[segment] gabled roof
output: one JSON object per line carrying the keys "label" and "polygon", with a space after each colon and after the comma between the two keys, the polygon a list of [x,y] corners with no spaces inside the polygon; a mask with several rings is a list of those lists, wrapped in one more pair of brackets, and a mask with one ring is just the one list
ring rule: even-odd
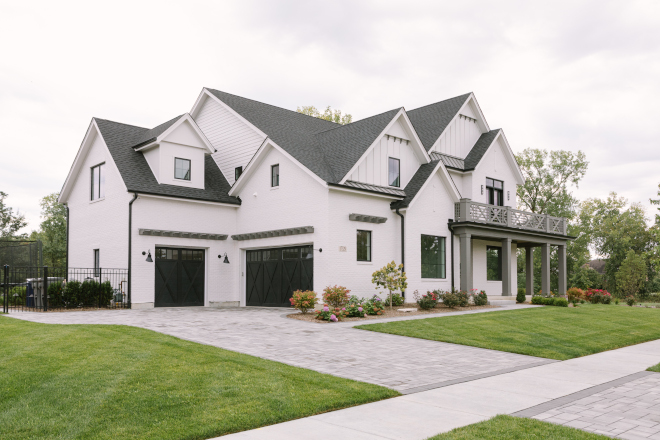
{"label": "gabled roof", "polygon": [[137,148],[143,145],[156,141],[157,137],[164,132],[175,123],[183,116],[183,114],[174,118],[151,129],[145,131],[145,133],[140,136],[140,138],[134,146],[133,144],[133,148]]}
{"label": "gabled roof", "polygon": [[412,110],[408,111],[407,113],[424,146],[427,151],[431,148],[439,137],[471,95],[470,93],[462,95]]}
{"label": "gabled roof", "polygon": [[436,170],[440,160],[434,160],[426,164],[421,165],[406,186],[404,190],[405,194],[405,198],[399,201],[393,202],[390,205],[392,209],[399,209],[408,207],[417,194],[421,189],[432,174]]}
{"label": "gabled roof", "polygon": [[228,195],[230,186],[210,154],[205,156],[205,189],[192,188],[158,183],[143,154],[134,150],[134,146],[156,129],[148,129],[97,118],[93,118],[129,192],[167,196],[233,204],[241,204],[238,199]]}
{"label": "gabled roof", "polygon": [[501,130],[502,129],[495,129],[481,135],[464,160],[464,170],[474,170],[489,148]]}
{"label": "gabled roof", "polygon": [[428,154],[434,160],[441,160],[445,165],[448,168],[459,170],[463,171],[465,167],[464,164],[464,160],[453,156],[442,153],[436,152],[435,151]]}

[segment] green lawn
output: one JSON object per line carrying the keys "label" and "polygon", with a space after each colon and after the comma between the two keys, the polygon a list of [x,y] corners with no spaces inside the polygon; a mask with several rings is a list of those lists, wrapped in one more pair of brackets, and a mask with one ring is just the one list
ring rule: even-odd
{"label": "green lawn", "polygon": [[547,307],[443,317],[363,325],[356,327],[361,329],[466,345],[560,360],[565,360],[648,341],[660,338],[660,309],[650,309],[586,304],[576,308]]}
{"label": "green lawn", "polygon": [[344,379],[191,342],[134,327],[101,325],[44,325],[0,316],[0,439],[52,438],[70,439],[205,439],[399,395],[396,391],[373,385]]}
{"label": "green lawn", "polygon": [[550,439],[575,440],[603,440],[611,438],[572,428],[531,419],[500,415],[489,420],[460,428],[429,438],[428,440],[526,440],[542,439],[546,440]]}
{"label": "green lawn", "polygon": [[648,368],[648,371],[659,372],[660,374],[660,364],[656,365],[652,367]]}

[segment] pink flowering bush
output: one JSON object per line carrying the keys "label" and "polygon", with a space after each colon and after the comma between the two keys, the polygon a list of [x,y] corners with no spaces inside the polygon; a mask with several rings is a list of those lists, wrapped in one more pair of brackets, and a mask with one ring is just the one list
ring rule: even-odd
{"label": "pink flowering bush", "polygon": [[349,299],[349,295],[350,291],[346,287],[340,286],[334,285],[336,286],[329,286],[324,289],[323,298],[325,302],[336,308],[338,307],[340,308],[345,306]]}
{"label": "pink flowering bush", "polygon": [[304,291],[296,290],[293,294],[289,300],[292,306],[300,311],[305,315],[309,310],[314,308],[318,301],[317,293],[313,291]]}
{"label": "pink flowering bush", "polygon": [[486,292],[483,290],[477,292],[477,289],[472,289],[468,295],[472,302],[475,306],[484,306],[488,304],[488,298]]}
{"label": "pink flowering bush", "polygon": [[586,299],[593,304],[599,304],[597,303],[606,304],[610,304],[612,300],[611,294],[605,290],[599,289],[588,289],[585,295]]}
{"label": "pink flowering bush", "polygon": [[316,311],[316,319],[323,320],[331,322],[336,322],[340,321],[344,319],[346,315],[346,308],[342,307],[332,307],[327,304],[324,304],[322,309]]}
{"label": "pink flowering bush", "polygon": [[360,317],[362,318],[367,316],[367,312],[366,312],[364,307],[363,307],[362,303],[354,303],[348,302],[350,303],[345,306],[346,311],[346,315],[349,317]]}
{"label": "pink flowering bush", "polygon": [[412,294],[420,308],[424,310],[428,310],[434,308],[437,304],[440,298],[441,292],[437,290],[435,291],[429,291],[425,294],[420,296],[417,290]]}

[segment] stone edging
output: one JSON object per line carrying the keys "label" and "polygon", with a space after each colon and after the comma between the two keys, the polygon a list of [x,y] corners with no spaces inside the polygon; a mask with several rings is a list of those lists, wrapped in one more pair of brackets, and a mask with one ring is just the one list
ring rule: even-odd
{"label": "stone edging", "polygon": [[512,416],[530,418],[548,411],[565,405],[611,388],[616,387],[649,375],[658,374],[650,371],[642,371],[615,380],[591,387],[581,391],[558,398],[514,413],[510,414]]}

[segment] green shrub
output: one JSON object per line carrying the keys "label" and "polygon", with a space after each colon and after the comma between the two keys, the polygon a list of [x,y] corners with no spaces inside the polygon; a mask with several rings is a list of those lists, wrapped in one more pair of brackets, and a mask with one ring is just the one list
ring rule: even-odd
{"label": "green shrub", "polygon": [[625,300],[627,305],[632,307],[635,303],[636,301],[634,296],[627,296]]}
{"label": "green shrub", "polygon": [[64,299],[65,283],[61,282],[55,282],[48,285],[48,308],[55,308],[64,307]]}
{"label": "green shrub", "polygon": [[554,299],[554,306],[563,307],[568,307],[568,303],[569,304],[567,299],[559,297],[555,298]]}
{"label": "green shrub", "polygon": [[341,308],[348,302],[350,290],[349,291],[346,287],[334,285],[336,286],[329,286],[324,289],[323,297],[324,301],[330,305],[335,308]]}
{"label": "green shrub", "polygon": [[525,289],[519,288],[517,293],[516,300],[517,303],[524,303],[526,300]]}
{"label": "green shrub", "polygon": [[397,293],[393,293],[390,295],[389,293],[386,297],[384,301],[385,305],[389,305],[390,303],[390,298],[392,301],[392,305],[395,306],[400,306],[404,304],[404,300],[403,296]]}
{"label": "green shrub", "polygon": [[349,302],[345,307],[346,315],[349,317],[360,317],[362,318],[367,316],[367,313],[365,309],[361,303],[351,303]]}
{"label": "green shrub", "polygon": [[290,299],[290,302],[293,307],[301,311],[302,314],[306,314],[308,310],[313,309],[317,303],[318,299],[316,292],[312,291],[304,291],[296,290]]}
{"label": "green shrub", "polygon": [[417,303],[421,309],[426,310],[433,309],[437,304],[439,300],[443,297],[443,293],[438,290],[431,292],[430,290],[427,294],[420,296],[417,290],[416,290],[413,295]]}
{"label": "green shrub", "polygon": [[484,306],[488,304],[488,299],[487,295],[485,291],[481,290],[479,293],[475,293],[471,295],[475,306]]}
{"label": "green shrub", "polygon": [[567,297],[568,301],[574,304],[575,304],[584,297],[585,294],[583,290],[579,288],[575,287],[571,287],[567,292]]}
{"label": "green shrub", "polygon": [[82,282],[75,280],[73,280],[66,283],[63,293],[63,305],[67,308],[76,308],[81,303],[82,291]]}
{"label": "green shrub", "polygon": [[534,295],[532,298],[531,303],[535,305],[543,305],[544,303],[544,297],[538,295]]}
{"label": "green shrub", "polygon": [[337,322],[343,320],[346,315],[346,308],[334,307],[336,308],[331,307],[325,303],[322,309],[316,311],[316,319],[323,320],[331,322]]}
{"label": "green shrub", "polygon": [[[361,306],[366,314],[370,315],[381,315],[383,311],[383,301],[375,294],[371,299],[359,298],[354,295],[349,298],[345,308],[349,316],[359,316],[356,314],[360,311],[357,309]],[[354,314],[348,313],[352,310]]]}

